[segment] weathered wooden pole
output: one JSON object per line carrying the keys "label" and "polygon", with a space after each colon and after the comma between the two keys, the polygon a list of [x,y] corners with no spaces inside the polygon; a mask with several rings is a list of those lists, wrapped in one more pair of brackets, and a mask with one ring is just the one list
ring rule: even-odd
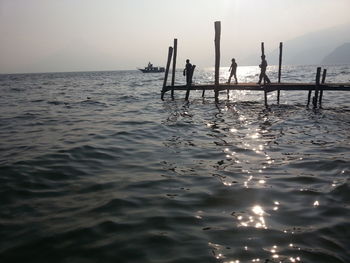
{"label": "weathered wooden pole", "polygon": [[215,102],[218,102],[219,88],[219,82],[220,64],[220,46],[221,28],[221,23],[220,21],[216,21],[214,24],[215,32],[215,40],[214,38],[215,46]]}
{"label": "weathered wooden pole", "polygon": [[312,89],[311,86],[308,92],[307,103],[307,107],[309,107],[311,96]]}
{"label": "weathered wooden pole", "polygon": [[265,55],[264,48],[264,42],[261,42],[261,52],[262,56]]}
{"label": "weathered wooden pole", "polygon": [[[283,44],[284,43],[280,42],[279,49],[279,61],[278,78],[278,83],[281,83],[281,74],[282,60],[282,56]],[[280,89],[278,89],[277,94],[277,104],[279,104],[280,100]]]}
{"label": "weathered wooden pole", "polygon": [[313,98],[313,108],[316,108],[317,106],[319,90],[320,81],[321,73],[321,67],[317,67],[316,79],[315,88],[315,96]]}
{"label": "weathered wooden pole", "polygon": [[175,37],[174,41],[173,52],[173,63],[172,72],[172,76],[171,87],[172,85],[171,96],[172,100],[174,100],[174,85],[175,81],[176,67],[177,50],[177,40]]}
{"label": "weathered wooden pole", "polygon": [[[322,104],[323,92],[323,88],[321,88],[320,92],[319,103],[319,107],[322,108]],[[324,84],[325,82],[327,71],[327,69],[324,69],[323,71],[321,83]]]}
{"label": "weathered wooden pole", "polygon": [[[312,89],[311,86],[308,92],[307,102],[307,106],[308,108],[310,103],[311,97]],[[316,75],[316,80],[317,78],[317,73]]]}
{"label": "weathered wooden pole", "polygon": [[[263,79],[264,89],[264,103],[266,107],[268,106],[267,99],[267,88],[265,84],[266,84],[265,78]],[[261,56],[264,56],[265,54],[264,46],[264,42],[261,42]]]}
{"label": "weathered wooden pole", "polygon": [[165,93],[165,89],[167,82],[168,75],[171,61],[172,57],[173,49],[174,48],[170,46],[168,50],[168,57],[166,67],[165,75],[163,84],[163,88],[161,94],[161,98],[163,101],[164,93]]}
{"label": "weathered wooden pole", "polygon": [[282,58],[283,44],[284,43],[280,42],[279,49],[279,62],[278,77],[278,83],[281,83],[281,74]]}

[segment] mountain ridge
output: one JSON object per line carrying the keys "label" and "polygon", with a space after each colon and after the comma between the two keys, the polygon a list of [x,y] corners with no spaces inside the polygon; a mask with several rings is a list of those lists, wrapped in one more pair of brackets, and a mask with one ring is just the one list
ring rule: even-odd
{"label": "mountain ridge", "polygon": [[[283,42],[283,59],[282,63],[286,65],[316,65],[322,63],[327,56],[338,47],[350,41],[350,23],[338,26],[329,28],[309,33],[303,35]],[[275,48],[272,52],[267,53],[267,59],[270,65],[278,64],[279,52],[279,48]],[[256,53],[251,55],[242,61],[244,64],[255,65],[260,58],[260,54]]]}
{"label": "mountain ridge", "polygon": [[328,65],[331,64],[350,64],[350,42],[348,42],[341,45],[336,48],[326,56],[324,58],[321,63],[324,64]]}

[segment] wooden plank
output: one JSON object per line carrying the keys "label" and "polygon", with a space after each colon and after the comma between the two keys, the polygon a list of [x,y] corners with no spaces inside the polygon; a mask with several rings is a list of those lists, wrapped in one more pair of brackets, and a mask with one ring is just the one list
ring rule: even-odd
{"label": "wooden plank", "polygon": [[[269,92],[274,91],[278,89],[286,91],[307,91],[315,89],[315,83],[272,83],[266,86],[266,91]],[[219,85],[219,90],[236,90],[259,91],[264,91],[264,88],[259,85],[255,83],[249,83],[229,84],[223,83]],[[320,84],[320,89],[330,91],[350,91],[350,83],[330,83],[326,84]],[[212,84],[198,84],[190,86],[190,90],[215,90],[216,85]],[[173,88],[176,90],[187,90],[188,86],[184,85],[173,86],[166,86],[164,91],[168,91]]]}

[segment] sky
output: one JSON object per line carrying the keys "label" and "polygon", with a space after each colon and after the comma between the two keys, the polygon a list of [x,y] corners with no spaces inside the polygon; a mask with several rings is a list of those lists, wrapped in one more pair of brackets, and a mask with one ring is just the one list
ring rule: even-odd
{"label": "sky", "polygon": [[289,40],[308,33],[344,24],[350,24],[350,0],[178,0],[174,1],[166,0],[0,0],[0,73],[54,72],[108,70],[127,70],[145,66],[150,61],[155,65],[165,66],[166,62],[168,47],[173,44],[173,39],[178,38],[178,64],[181,68],[187,58],[198,67],[204,68],[214,66],[214,21],[221,21],[221,66],[229,65],[231,57],[235,56],[238,61],[260,50],[260,43],[264,40],[266,50],[271,51],[278,47],[279,42]]}

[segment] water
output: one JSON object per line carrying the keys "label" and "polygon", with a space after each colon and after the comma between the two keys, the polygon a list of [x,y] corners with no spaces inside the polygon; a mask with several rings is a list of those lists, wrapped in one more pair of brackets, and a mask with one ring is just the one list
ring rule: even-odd
{"label": "water", "polygon": [[[281,105],[275,105],[276,93],[269,93],[269,109],[264,108],[263,94],[258,92],[232,92],[229,100],[221,93],[220,103],[216,105],[211,91],[203,101],[200,92],[191,92],[189,104],[184,102],[184,92],[175,92],[176,100],[171,101],[167,92],[165,101],[159,100],[163,74],[144,74],[135,71],[101,72],[0,75],[1,98],[0,135],[0,262],[227,262],[350,262],[350,196],[350,105],[347,92],[324,92],[323,109],[315,110],[305,108],[307,92],[281,92]],[[316,67],[285,67],[283,81],[314,81]],[[350,66],[328,67],[328,82],[350,82]],[[257,67],[240,67],[238,71],[239,81],[257,81]],[[195,71],[195,83],[205,83],[213,80],[213,71],[209,69]],[[270,78],[276,80],[276,68],[271,67]],[[223,69],[222,81],[227,79],[228,70]],[[178,72],[178,84],[185,80]]]}

